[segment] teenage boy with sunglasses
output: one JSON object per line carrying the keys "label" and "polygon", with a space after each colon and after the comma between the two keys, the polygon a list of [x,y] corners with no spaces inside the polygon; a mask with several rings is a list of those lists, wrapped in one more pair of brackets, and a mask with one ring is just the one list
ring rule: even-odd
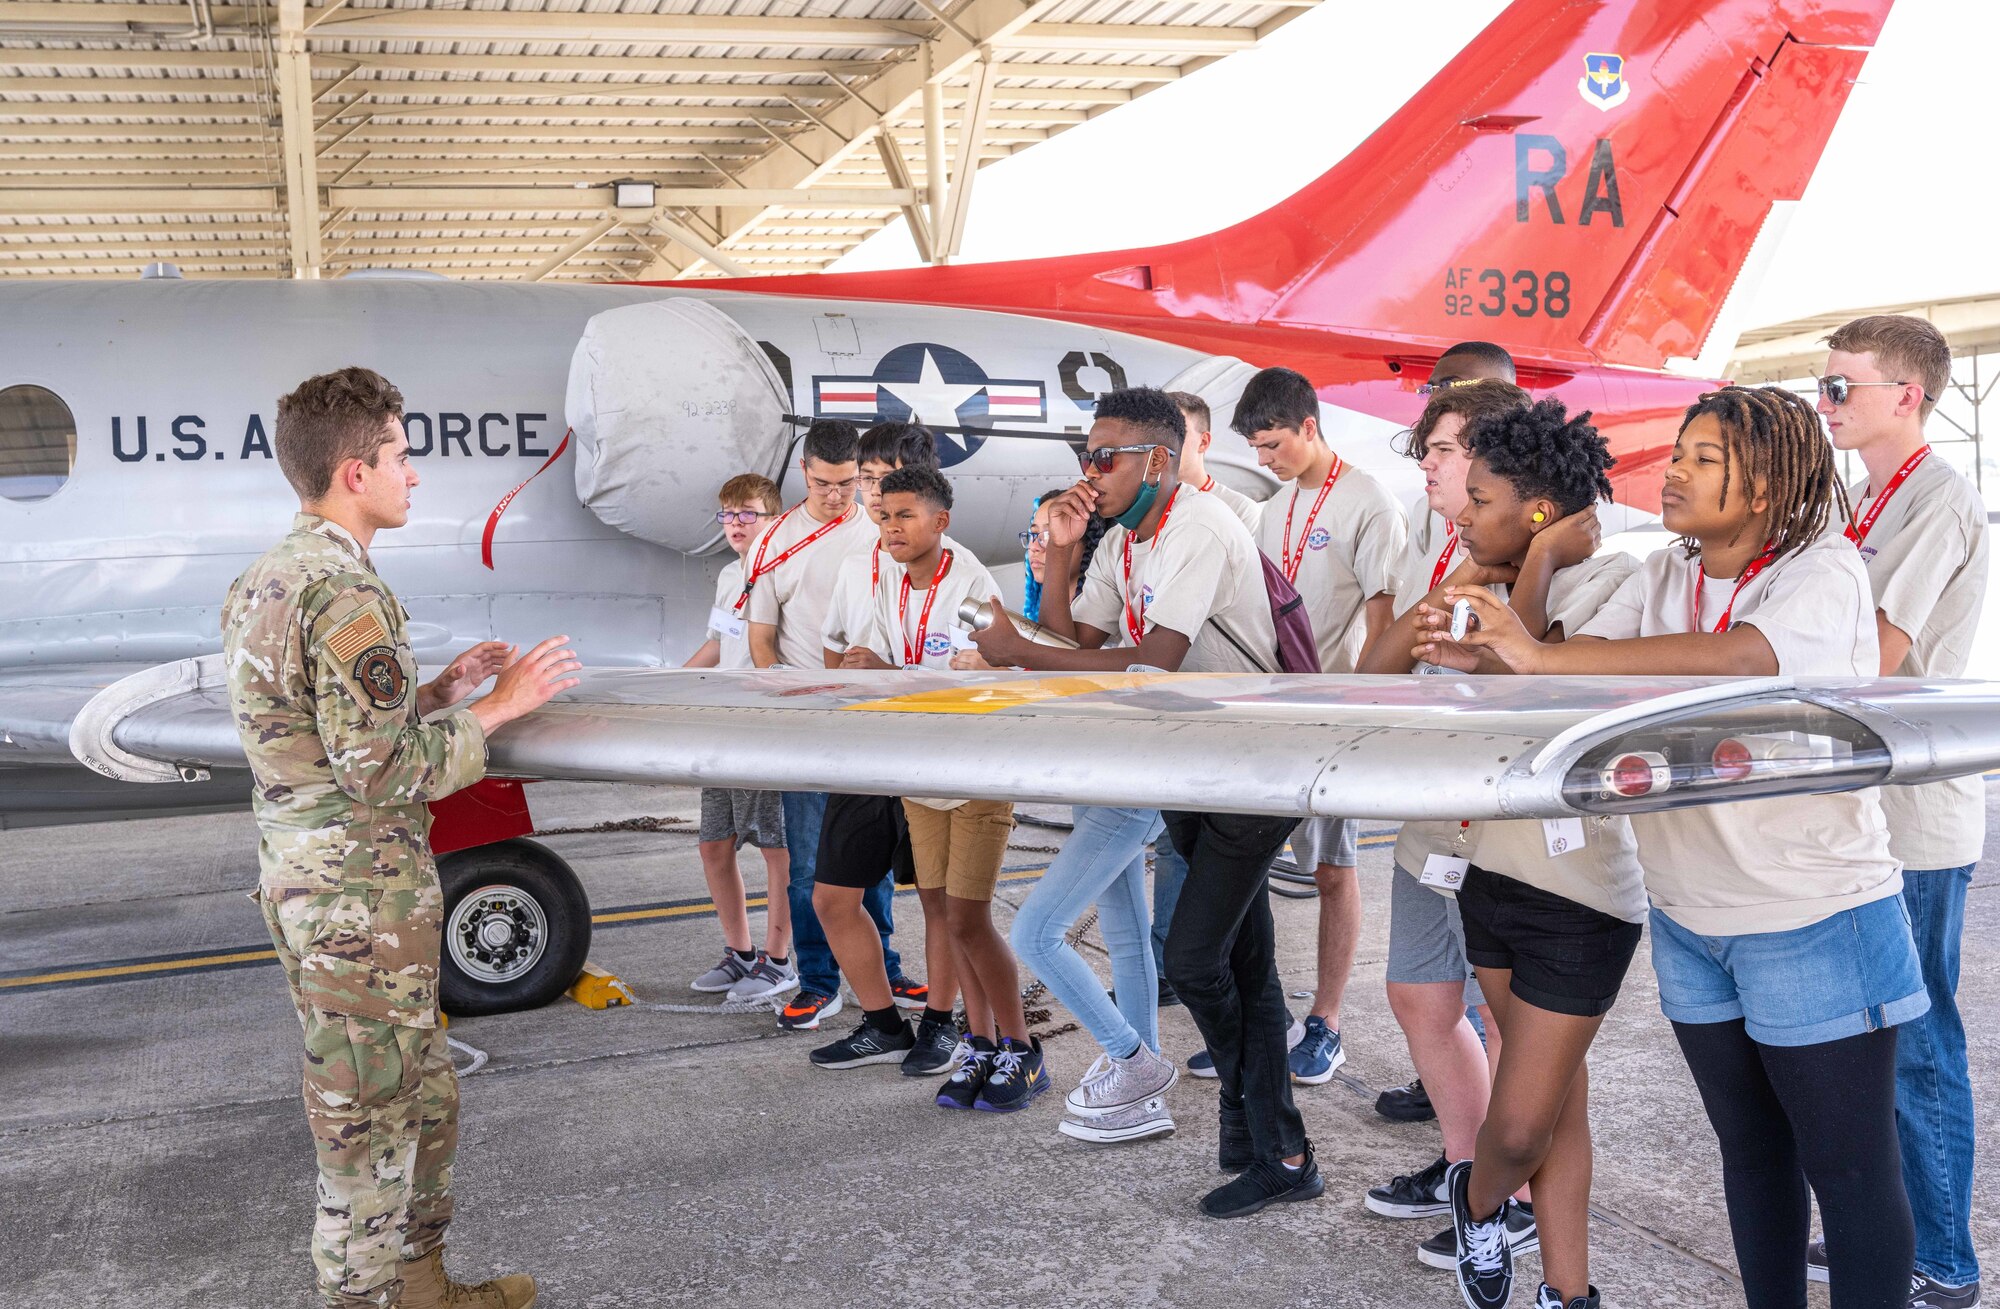
{"label": "teenage boy with sunglasses", "polygon": [[[729,1003],[767,1000],[798,987],[798,973],[790,957],[789,866],[780,792],[729,788],[701,788],[699,850],[705,877],[725,939],[725,950],[719,963],[690,983],[696,993],[726,992]],[[717,496],[721,507],[715,516],[736,556],[720,573],[705,642],[683,665],[689,668],[742,669],[752,667],[745,620],[731,610],[743,587],[745,558],[777,511],[781,499],[776,485],[760,474],[744,473],[725,481]],[[767,919],[764,949],[752,950],[744,884],[736,861],[739,848],[753,842],[765,859],[767,878]]]}
{"label": "teenage boy with sunglasses", "polygon": [[[875,545],[879,537],[877,527],[854,501],[858,478],[858,433],[852,423],[829,419],[813,422],[805,437],[800,465],[807,492],[802,500],[772,522],[750,553],[742,592],[730,605],[731,612],[746,619],[750,651],[756,667],[824,668],[823,632],[831,590],[844,560]],[[779,1025],[789,1030],[810,1030],[841,1007],[838,967],[812,907],[813,876],[827,802],[824,792],[784,792],[784,823],[790,862],[789,898],[800,989],[779,1014]],[[863,898],[882,938],[892,976],[899,974],[901,962],[887,942],[893,930],[887,877]]]}
{"label": "teenage boy with sunglasses", "polygon": [[[1136,663],[1173,671],[1257,672],[1277,668],[1276,637],[1260,560],[1247,530],[1220,500],[1180,485],[1175,470],[1187,427],[1178,406],[1163,391],[1135,387],[1100,398],[1083,457],[1084,479],[1052,504],[1049,570],[1061,572],[1092,513],[1116,522],[1096,552],[1075,605],[1058,588],[1043,591],[1042,624],[1079,642],[1075,651],[1030,644],[1006,623],[973,634],[985,658],[996,665],[1071,672],[1118,671]],[[1215,1217],[1247,1216],[1275,1202],[1314,1199],[1324,1187],[1290,1090],[1286,1045],[1288,1017],[1278,976],[1267,873],[1296,820],[1264,816],[1171,812],[1160,815],[1190,870],[1166,946],[1168,976],[1202,1032],[1221,1079],[1221,1165],[1242,1174],[1202,1199],[1203,1212]],[[1074,976],[1059,957],[1056,976],[1045,970],[1047,940],[1067,928],[1064,915],[1099,896],[1091,886],[1059,887],[1046,875],[1015,922],[1016,949],[1106,1047],[1106,1058],[1069,1097],[1064,1133],[1090,1137],[1091,1125],[1127,1112],[1148,1113],[1172,1082],[1174,1069],[1145,1045],[1147,1030],[1158,1044],[1144,893],[1122,897],[1114,962],[1118,1012],[1104,1020],[1104,993],[1087,969]],[[1062,899],[1061,913],[1031,913],[1037,898]],[[1094,861],[1128,882],[1116,859]]]}
{"label": "teenage boy with sunglasses", "polygon": [[[1873,594],[1882,676],[1962,678],[1978,628],[1988,573],[1986,509],[1968,478],[1930,450],[1922,426],[1950,381],[1951,349],[1935,325],[1913,316],[1873,315],[1852,321],[1833,332],[1818,405],[1836,449],[1858,454],[1866,476],[1849,490],[1854,516],[1845,531],[1861,552]],[[1904,865],[1902,897],[1913,929],[1930,1004],[1929,1012],[1897,1029],[1896,1116],[1903,1171],[1917,1236],[1911,1304],[1933,1309],[1965,1309],[1979,1300],[1979,1266],[1969,1228],[1975,1123],[1965,1033],[1956,998],[1967,889],[1985,842],[1985,804],[1982,780],[1974,776],[1915,787],[1883,787],[1879,793],[1892,855]],[[1826,1278],[1825,1242],[1814,1242],[1808,1252],[1808,1275]]]}

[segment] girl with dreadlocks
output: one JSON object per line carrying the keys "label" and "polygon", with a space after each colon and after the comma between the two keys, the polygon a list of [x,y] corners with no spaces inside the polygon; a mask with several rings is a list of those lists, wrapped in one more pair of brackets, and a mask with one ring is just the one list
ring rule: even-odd
{"label": "girl with dreadlocks", "polygon": [[[1538,821],[1458,824],[1448,851],[1428,864],[1425,880],[1457,880],[1466,956],[1477,974],[1500,1040],[1492,1097],[1472,1154],[1446,1169],[1439,1190],[1456,1215],[1488,1216],[1483,1223],[1456,1222],[1421,1252],[1457,1271],[1469,1304],[1502,1306],[1510,1290],[1512,1253],[1538,1237],[1544,1276],[1539,1305],[1596,1309],[1586,1254],[1591,1151],[1585,1054],[1615,999],[1640,938],[1647,907],[1630,824],[1614,817],[1554,839]],[[1611,494],[1609,446],[1583,413],[1572,417],[1556,399],[1487,411],[1465,427],[1464,503],[1456,519],[1458,538],[1494,606],[1507,610],[1522,631],[1556,644],[1590,620],[1636,569],[1624,554],[1599,555],[1595,505]],[[1440,662],[1483,672],[1454,648]],[[1509,1198],[1531,1186],[1532,1214]]]}
{"label": "girl with dreadlocks", "polygon": [[[1747,1300],[1752,1309],[1803,1304],[1810,1187],[1820,1203],[1834,1309],[1905,1309],[1914,1247],[1895,1127],[1895,1028],[1929,1006],[1876,791],[1870,790],[1692,807],[1631,817],[1651,906],[1652,950],[1662,1000],[1721,1146],[1728,1213]],[[1463,641],[1520,673],[1874,676],[1880,669],[1874,606],[1861,557],[1837,529],[1847,513],[1829,447],[1807,402],[1781,388],[1724,388],[1689,408],[1664,479],[1663,521],[1682,541],[1653,555],[1568,642],[1544,644],[1482,592],[1464,591],[1481,625]],[[1432,611],[1428,647],[1444,647],[1448,613]]]}

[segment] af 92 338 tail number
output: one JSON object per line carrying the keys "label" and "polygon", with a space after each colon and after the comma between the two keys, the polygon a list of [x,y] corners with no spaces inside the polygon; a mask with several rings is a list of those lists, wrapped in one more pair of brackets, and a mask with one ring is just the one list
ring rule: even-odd
{"label": "af 92 338 tail number", "polygon": [[1447,316],[1471,316],[1564,319],[1571,308],[1571,278],[1565,270],[1553,270],[1545,273],[1523,269],[1510,272],[1497,268],[1486,268],[1474,275],[1470,268],[1448,269],[1444,287],[1444,305]]}

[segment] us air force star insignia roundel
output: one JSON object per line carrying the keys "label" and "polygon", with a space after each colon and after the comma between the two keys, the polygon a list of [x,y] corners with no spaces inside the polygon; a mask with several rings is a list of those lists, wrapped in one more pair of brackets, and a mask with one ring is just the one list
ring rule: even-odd
{"label": "us air force star insignia roundel", "polygon": [[[996,422],[1045,423],[1047,411],[1044,383],[1036,379],[1008,380],[990,378],[979,364],[957,349],[932,343],[910,343],[887,352],[870,375],[822,375],[814,377],[814,417],[842,417],[863,426],[882,421],[916,422],[935,428],[959,427],[991,431]],[[985,438],[976,432],[936,431],[939,461],[947,467],[965,460],[980,447]]]}

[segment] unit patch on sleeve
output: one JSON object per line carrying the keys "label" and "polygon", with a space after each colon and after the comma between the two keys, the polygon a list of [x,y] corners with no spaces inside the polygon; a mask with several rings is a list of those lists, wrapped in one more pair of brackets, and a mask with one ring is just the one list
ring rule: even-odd
{"label": "unit patch on sleeve", "polygon": [[354,680],[377,709],[394,709],[404,702],[408,686],[408,680],[394,649],[387,645],[378,645],[364,651],[354,665]]}

